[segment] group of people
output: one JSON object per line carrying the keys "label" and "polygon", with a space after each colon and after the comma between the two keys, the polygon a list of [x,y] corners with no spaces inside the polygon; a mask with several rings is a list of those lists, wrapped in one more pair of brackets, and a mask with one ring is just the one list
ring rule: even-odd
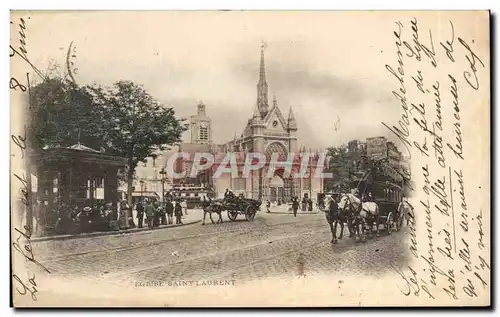
{"label": "group of people", "polygon": [[[100,231],[118,230],[121,228],[135,228],[132,209],[126,201],[123,201],[118,204],[118,210],[113,207],[112,203],[98,202],[92,205],[88,204],[84,205],[69,205],[63,202],[51,211],[50,206],[42,201],[35,201],[33,206],[34,216],[34,229],[37,236],[43,236],[49,234],[73,234],[86,233]],[[167,199],[165,204],[154,200],[145,199],[136,204],[138,227],[142,228],[145,222],[151,228],[161,225],[172,224],[175,215],[175,224],[182,224],[182,219],[183,215],[187,215],[187,205],[185,201]]]}
{"label": "group of people", "polygon": [[33,207],[34,211],[34,218],[35,231],[38,236],[43,236],[47,234],[72,234],[85,233],[97,231],[104,231],[112,229],[111,224],[112,220],[116,219],[117,213],[114,211],[111,203],[97,203],[93,205],[80,206],[76,205],[72,206],[62,202],[56,209],[51,209],[48,204],[41,201],[36,201]]}
{"label": "group of people", "polygon": [[187,205],[185,201],[183,201],[167,199],[164,204],[147,198],[142,201],[139,201],[136,206],[138,225],[139,228],[143,228],[144,220],[149,228],[153,228],[162,225],[173,224],[173,218],[175,215],[175,224],[182,224],[182,216],[187,213]]}

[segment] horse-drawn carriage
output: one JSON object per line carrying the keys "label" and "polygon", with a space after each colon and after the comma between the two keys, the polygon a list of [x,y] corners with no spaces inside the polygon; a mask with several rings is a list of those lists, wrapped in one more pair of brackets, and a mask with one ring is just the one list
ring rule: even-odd
{"label": "horse-drawn carriage", "polygon": [[[403,190],[401,186],[388,180],[381,181],[376,179],[371,179],[371,181],[361,182],[360,187],[365,189],[365,201],[375,202],[378,207],[378,214],[379,220],[378,224],[383,226],[387,233],[391,234],[394,228],[398,231],[400,218],[398,207],[402,200]],[[367,196],[366,193],[370,193]]]}
{"label": "horse-drawn carriage", "polygon": [[204,212],[203,220],[202,224],[204,224],[206,214],[209,213],[212,223],[215,223],[212,218],[212,213],[218,214],[219,218],[218,222],[222,224],[222,212],[227,211],[228,218],[232,221],[235,221],[238,215],[244,215],[247,221],[253,221],[258,210],[260,210],[261,202],[257,200],[253,199],[246,198],[240,197],[233,197],[224,199],[214,200],[209,203],[203,208]]}
{"label": "horse-drawn carriage", "polygon": [[228,217],[231,221],[235,221],[238,215],[244,215],[247,221],[253,221],[257,212],[260,208],[261,202],[257,200],[238,197],[234,197],[236,198],[224,200],[223,203],[224,209],[227,210]]}
{"label": "horse-drawn carriage", "polygon": [[[344,222],[347,223],[350,235],[356,233],[358,239],[361,234],[364,240],[365,232],[371,232],[375,231],[378,237],[381,224],[389,235],[394,229],[399,230],[402,225],[404,215],[407,209],[412,207],[407,202],[403,202],[404,186],[404,181],[401,175],[390,168],[384,166],[380,166],[366,173],[359,178],[351,182],[351,188],[355,189],[356,194],[352,193],[341,194],[338,205],[339,211],[337,212],[327,211],[327,220],[330,225],[332,233],[332,243],[336,243],[336,230],[337,224],[341,224],[341,238],[343,234]],[[329,197],[330,202],[333,200]]]}

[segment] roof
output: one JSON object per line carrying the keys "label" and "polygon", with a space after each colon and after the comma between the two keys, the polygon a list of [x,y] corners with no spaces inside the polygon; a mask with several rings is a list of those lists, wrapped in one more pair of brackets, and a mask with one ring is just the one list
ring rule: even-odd
{"label": "roof", "polygon": [[72,146],[66,147],[60,147],[60,146],[44,149],[33,154],[34,160],[41,165],[41,161],[58,163],[69,160],[77,160],[83,162],[97,163],[112,166],[122,167],[127,165],[127,159],[122,157],[104,153],[78,143]]}
{"label": "roof", "polygon": [[98,151],[86,146],[79,143],[76,144],[66,148],[80,151],[84,151],[97,153],[101,153],[101,151]]}

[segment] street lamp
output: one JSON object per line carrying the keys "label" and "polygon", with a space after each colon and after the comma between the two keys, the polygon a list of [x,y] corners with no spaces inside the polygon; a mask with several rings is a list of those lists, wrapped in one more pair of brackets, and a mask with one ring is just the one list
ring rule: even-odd
{"label": "street lamp", "polygon": [[165,181],[165,175],[167,174],[165,170],[165,168],[162,168],[160,172],[159,172],[161,176],[162,192],[162,202],[165,203],[165,187],[164,189]]}
{"label": "street lamp", "polygon": [[141,178],[140,182],[141,188],[141,197],[140,195],[141,199],[141,203],[143,199],[143,188],[144,182]]}

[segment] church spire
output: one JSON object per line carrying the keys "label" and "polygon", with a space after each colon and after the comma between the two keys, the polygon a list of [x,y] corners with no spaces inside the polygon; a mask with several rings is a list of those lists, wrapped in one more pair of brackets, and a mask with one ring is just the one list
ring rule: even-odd
{"label": "church spire", "polygon": [[288,129],[297,129],[297,125],[295,117],[293,113],[292,107],[290,107],[288,117]]}
{"label": "church spire", "polygon": [[255,107],[254,108],[253,118],[258,120],[259,118],[260,120],[260,114],[258,105]]}
{"label": "church spire", "polygon": [[260,112],[262,118],[267,114],[269,105],[268,104],[268,85],[266,79],[264,51],[267,46],[263,40],[261,47],[260,69],[259,76],[259,81],[257,85],[257,105]]}

